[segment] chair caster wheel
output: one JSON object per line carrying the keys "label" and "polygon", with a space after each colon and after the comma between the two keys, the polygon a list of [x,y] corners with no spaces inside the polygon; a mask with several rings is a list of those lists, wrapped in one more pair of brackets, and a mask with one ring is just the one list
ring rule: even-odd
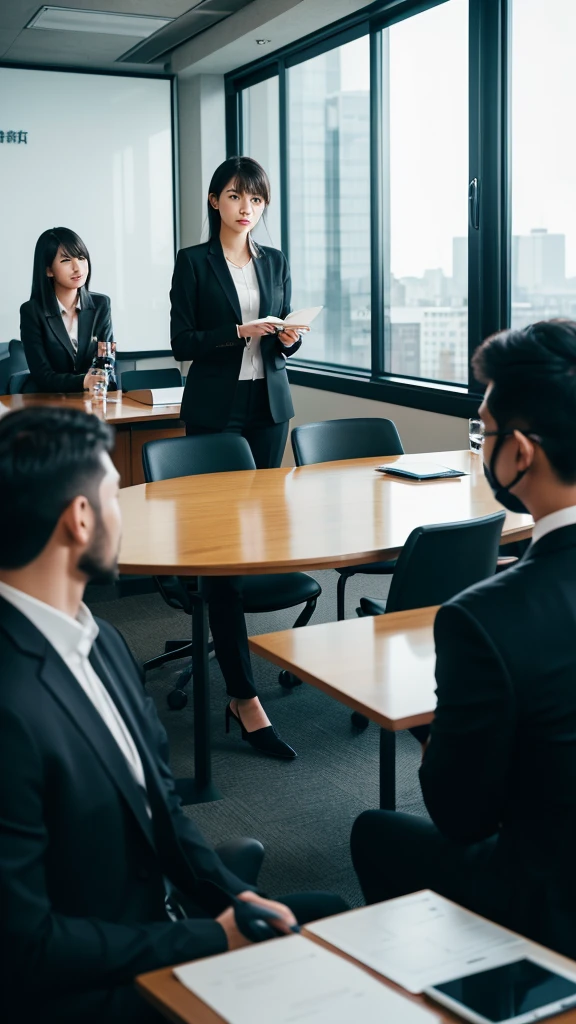
{"label": "chair caster wheel", "polygon": [[181,710],[188,704],[188,695],[182,690],[176,689],[169,692],[166,699],[168,705],[171,710]]}
{"label": "chair caster wheel", "polygon": [[369,724],[369,719],[361,713],[357,712],[353,712],[351,715],[351,723],[353,728],[358,731],[362,731],[366,730]]}
{"label": "chair caster wheel", "polygon": [[284,688],[288,689],[292,689],[302,684],[302,680],[286,670],[282,670],[279,674],[278,680],[280,685]]}

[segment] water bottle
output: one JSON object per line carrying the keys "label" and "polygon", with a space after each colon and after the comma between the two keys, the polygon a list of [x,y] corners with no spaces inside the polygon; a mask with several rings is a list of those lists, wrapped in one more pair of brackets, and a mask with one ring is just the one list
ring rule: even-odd
{"label": "water bottle", "polygon": [[93,398],[105,400],[107,391],[117,389],[115,362],[115,347],[113,342],[98,341],[94,337],[92,341],[96,343],[96,351],[91,365],[90,374],[93,379],[89,389]]}
{"label": "water bottle", "polygon": [[107,386],[108,390],[117,390],[115,349],[115,342],[98,341],[97,346],[97,354],[94,359],[93,364],[96,368],[105,370],[107,377]]}

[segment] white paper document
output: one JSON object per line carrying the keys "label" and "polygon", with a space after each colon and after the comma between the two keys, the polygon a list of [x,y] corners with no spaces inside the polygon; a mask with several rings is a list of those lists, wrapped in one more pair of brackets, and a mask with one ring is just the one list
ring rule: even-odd
{"label": "white paper document", "polygon": [[174,969],[175,977],[230,1024],[351,1024],[356,1021],[365,1024],[436,1024],[436,1016],[414,1004],[371,977],[364,971],[311,941],[297,935],[257,944],[221,956],[208,958]]}
{"label": "white paper document", "polygon": [[181,404],[183,396],[184,387],[170,387],[168,388],[138,389],[126,393],[126,397],[147,405],[156,405]]}
{"label": "white paper document", "polygon": [[531,947],[527,941],[517,938],[505,929],[478,917],[427,890],[306,925],[307,929],[341,950],[395,982],[408,991],[418,993],[433,985],[512,962],[528,954]]}

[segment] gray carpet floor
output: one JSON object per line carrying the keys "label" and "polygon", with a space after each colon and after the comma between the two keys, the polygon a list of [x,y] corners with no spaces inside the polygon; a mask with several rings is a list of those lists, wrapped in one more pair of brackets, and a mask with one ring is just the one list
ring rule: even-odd
{"label": "gray carpet floor", "polygon": [[[214,780],[225,796],[221,801],[184,808],[214,844],[237,835],[253,835],[263,842],[267,853],[259,884],[270,895],[321,888],[335,891],[355,906],[362,900],[350,859],[349,838],[353,821],[364,809],[378,807],[378,729],[372,724],[363,734],[352,731],[348,709],[305,683],[290,692],[279,687],[277,668],[260,658],[254,658],[254,673],[257,690],[278,732],[295,747],[299,756],[294,762],[281,762],[258,756],[240,737],[239,728],[228,736],[224,732],[225,686],[216,660],[211,661],[211,694]],[[93,611],[119,628],[139,662],[162,653],[165,639],[187,638],[190,634],[190,618],[167,606],[159,594],[110,600],[110,589],[91,588],[89,603]],[[165,697],[186,662],[178,660],[148,674],[147,685],[169,736],[172,770],[176,776],[193,776],[192,702],[183,711],[169,711]],[[397,809],[425,815],[417,777],[421,746],[407,733],[400,733],[397,745]],[[357,575],[347,583],[347,616],[353,616],[360,596],[385,597],[389,585],[385,579]],[[337,574],[332,571],[314,573],[324,590],[311,623],[335,620]],[[247,616],[249,635],[290,628],[299,609],[271,614]]]}

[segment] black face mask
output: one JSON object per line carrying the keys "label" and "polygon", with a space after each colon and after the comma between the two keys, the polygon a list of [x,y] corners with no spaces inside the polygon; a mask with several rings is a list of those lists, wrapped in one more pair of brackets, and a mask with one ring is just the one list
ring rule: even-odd
{"label": "black face mask", "polygon": [[508,432],[499,436],[493,451],[489,467],[484,462],[484,474],[493,493],[495,498],[503,507],[512,512],[522,514],[531,514],[520,498],[511,493],[511,489],[523,478],[527,470],[520,471],[512,482],[506,486],[501,485],[496,476],[494,467],[496,459],[506,436],[510,436]]}

